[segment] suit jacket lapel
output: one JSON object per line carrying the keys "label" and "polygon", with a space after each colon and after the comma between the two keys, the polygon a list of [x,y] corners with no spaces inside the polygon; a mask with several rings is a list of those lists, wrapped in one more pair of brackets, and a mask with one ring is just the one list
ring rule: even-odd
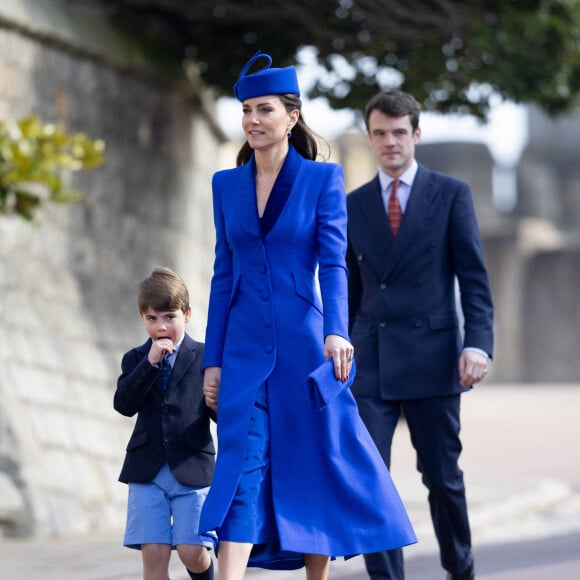
{"label": "suit jacket lapel", "polygon": [[365,202],[363,206],[363,213],[368,224],[371,235],[375,238],[377,246],[386,253],[392,240],[392,235],[389,224],[382,197],[380,182],[377,174],[374,180],[370,182],[368,193],[365,197]]}
{"label": "suit jacket lapel", "polygon": [[388,278],[404,260],[407,254],[407,249],[419,239],[420,232],[425,226],[425,221],[429,215],[429,208],[438,194],[431,181],[431,172],[420,164],[413,183],[413,184],[398,234],[393,241],[386,266],[384,278]]}
{"label": "suit jacket lapel", "polygon": [[194,359],[194,354],[196,349],[194,340],[186,334],[177,355],[169,380],[168,389],[179,383],[190,367]]}

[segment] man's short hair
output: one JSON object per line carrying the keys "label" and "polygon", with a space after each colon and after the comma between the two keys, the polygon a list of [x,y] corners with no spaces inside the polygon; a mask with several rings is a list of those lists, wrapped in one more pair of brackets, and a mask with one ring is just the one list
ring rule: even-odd
{"label": "man's short hair", "polygon": [[410,116],[411,125],[414,131],[418,129],[421,106],[412,95],[397,88],[393,88],[376,94],[368,103],[365,109],[365,122],[368,132],[369,128],[369,119],[370,115],[373,110],[378,110],[387,116],[396,118],[408,115]]}

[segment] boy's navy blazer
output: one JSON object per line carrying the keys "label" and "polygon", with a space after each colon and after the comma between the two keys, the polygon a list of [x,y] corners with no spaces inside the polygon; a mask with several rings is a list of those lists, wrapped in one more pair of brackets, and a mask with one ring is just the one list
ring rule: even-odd
{"label": "boy's navy blazer", "polygon": [[137,420],[126,450],[126,454],[119,480],[126,483],[151,481],[166,461],[175,477],[182,484],[192,486],[209,486],[212,480],[215,462],[215,449],[210,429],[210,418],[215,419],[215,414],[206,407],[204,400],[201,364],[203,359],[204,345],[186,334],[177,355],[166,391],[161,387],[161,373],[159,368],[150,364],[147,358],[151,345],[151,338],[144,344],[129,351],[122,357],[122,370],[114,397],[114,409],[126,416],[137,416]]}
{"label": "boy's navy blazer", "polygon": [[[357,395],[399,400],[450,395],[463,391],[459,380],[458,361],[462,347],[475,347],[493,355],[493,306],[470,188],[464,181],[429,170],[420,163],[397,237],[392,236],[385,209],[378,176],[347,196],[348,226],[347,264],[349,269],[349,326],[357,363],[357,373],[352,390]],[[464,325],[461,333],[456,306],[455,280],[458,282]]]}

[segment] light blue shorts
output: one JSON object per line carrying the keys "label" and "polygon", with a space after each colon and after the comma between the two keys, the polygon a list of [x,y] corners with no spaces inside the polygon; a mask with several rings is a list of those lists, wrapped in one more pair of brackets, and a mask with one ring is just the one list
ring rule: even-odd
{"label": "light blue shorts", "polygon": [[150,483],[129,483],[128,488],[128,502],[126,526],[123,544],[127,547],[141,549],[141,544],[152,543],[170,544],[174,550],[176,545],[183,544],[202,545],[212,549],[213,543],[200,539],[198,532],[200,512],[210,487],[193,487],[183,485],[176,480],[166,463]]}

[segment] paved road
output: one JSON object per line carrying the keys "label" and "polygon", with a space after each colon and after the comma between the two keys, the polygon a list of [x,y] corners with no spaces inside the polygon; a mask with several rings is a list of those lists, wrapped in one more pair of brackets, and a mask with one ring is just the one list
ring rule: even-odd
{"label": "paved road", "polygon": [[[466,477],[478,578],[484,580],[579,580],[580,573],[580,385],[550,385],[520,386],[491,384],[481,386],[463,397],[463,449],[462,464]],[[52,541],[0,541],[0,580],[137,580],[141,577],[139,555],[120,546],[121,530],[93,537]],[[392,472],[417,532],[419,544],[406,549],[407,580],[436,580],[445,578],[439,565],[436,545],[427,511],[426,494],[415,471],[413,454],[405,427],[401,425],[397,432],[393,453]],[[332,564],[331,575],[332,580],[362,580],[366,578],[361,557],[347,561],[339,560]],[[287,573],[252,570],[247,573],[248,580],[295,580],[304,578],[303,571]],[[173,557],[172,580],[186,580],[177,559]]]}

